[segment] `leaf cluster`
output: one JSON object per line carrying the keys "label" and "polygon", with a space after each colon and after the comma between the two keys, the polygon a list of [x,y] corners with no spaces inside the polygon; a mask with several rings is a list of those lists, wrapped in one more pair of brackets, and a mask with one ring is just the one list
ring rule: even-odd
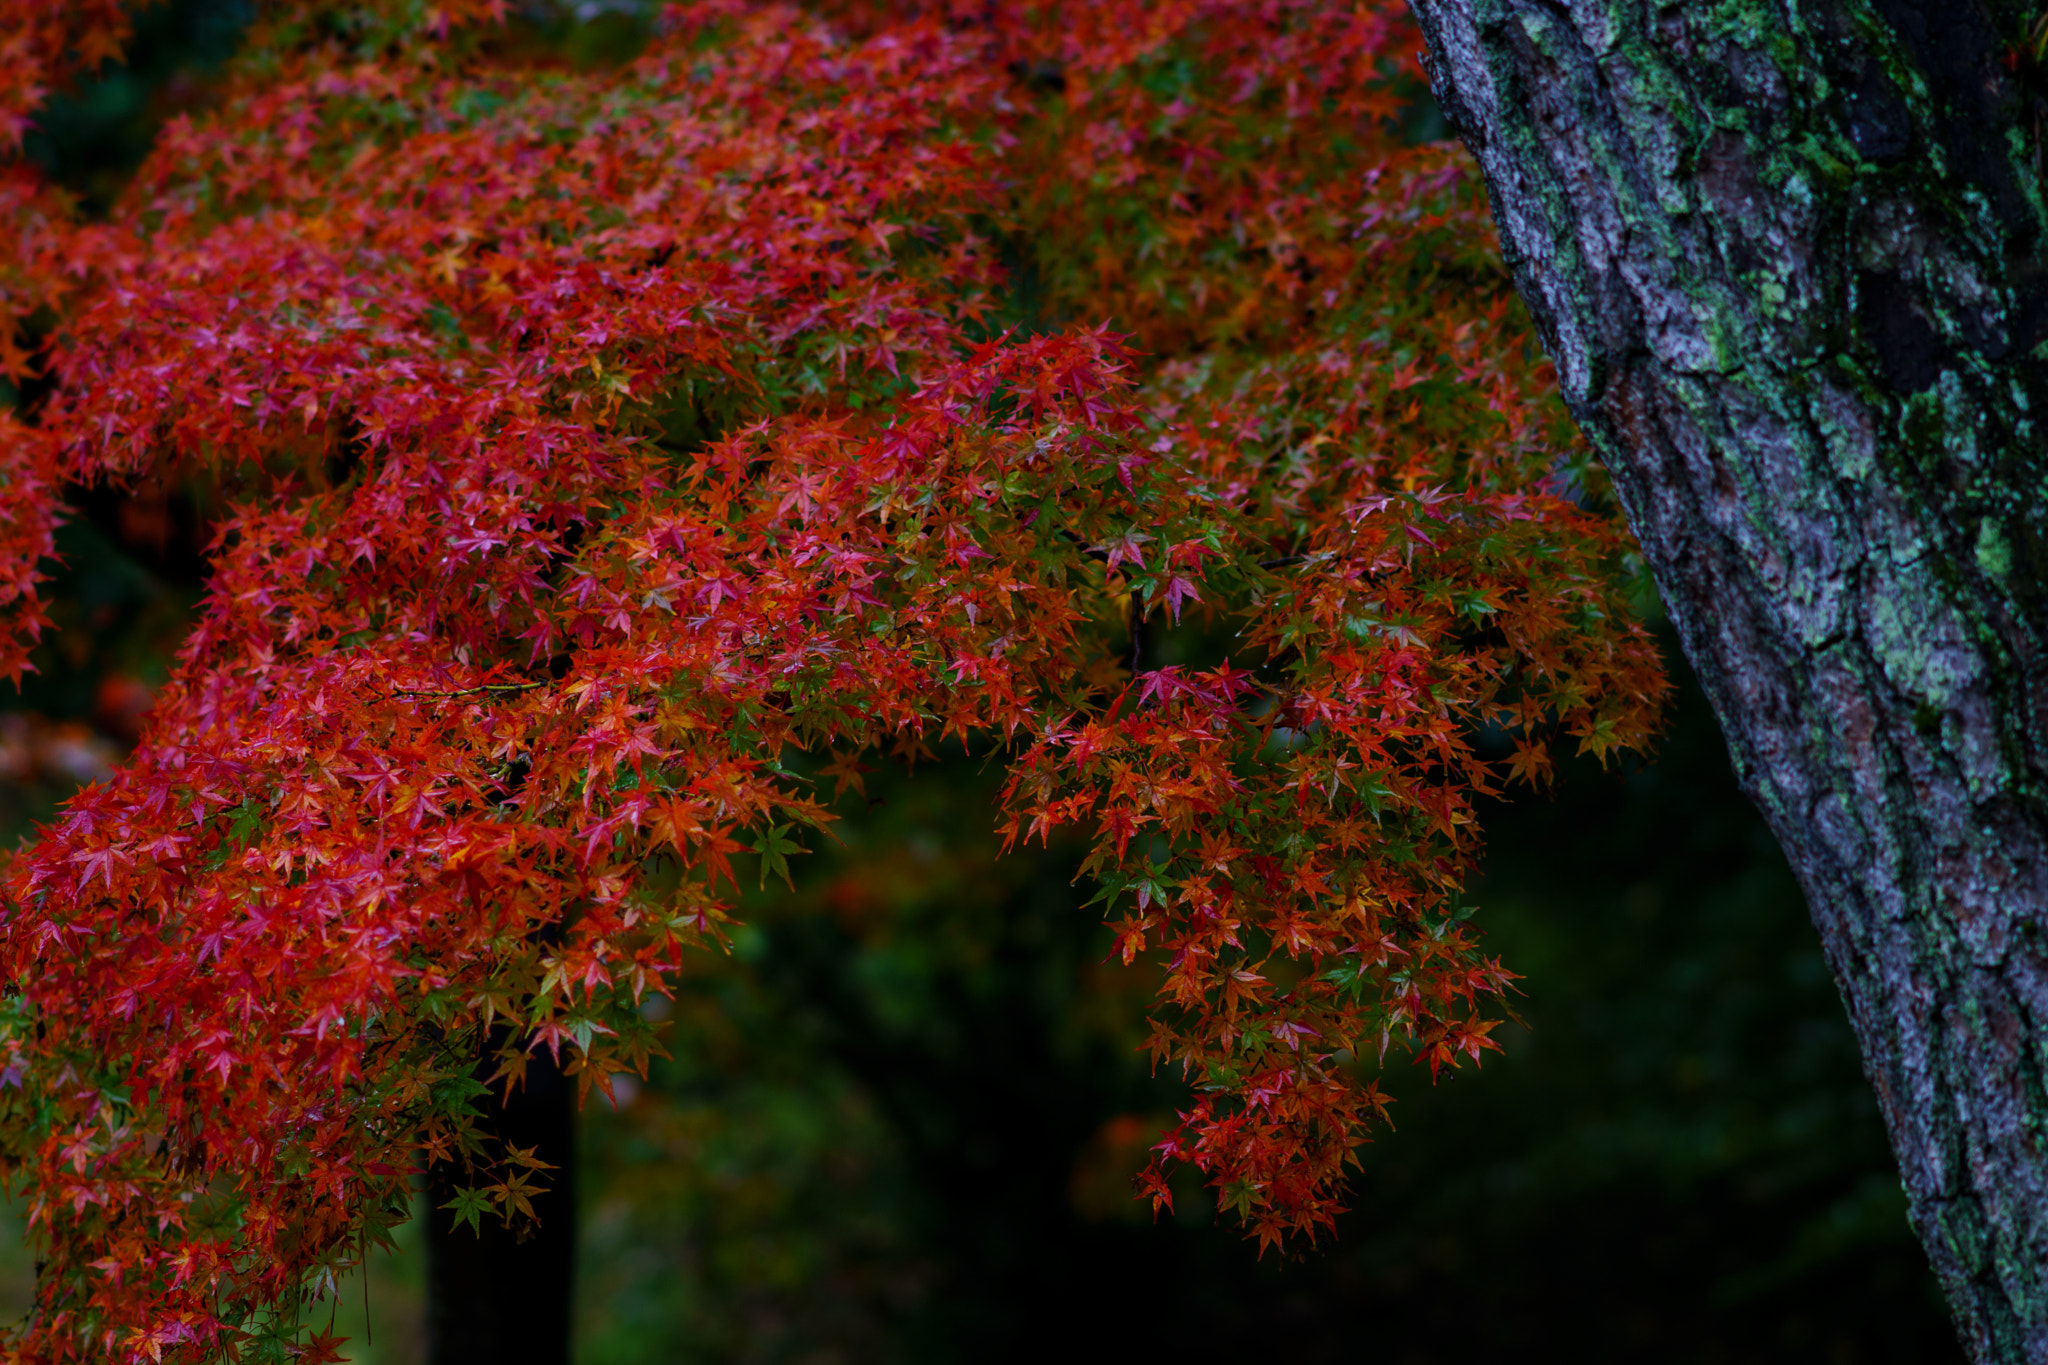
{"label": "leaf cluster", "polygon": [[[278,5],[249,37],[212,112],[174,121],[107,222],[89,225],[18,162],[6,167],[0,302],[58,318],[41,349],[0,358],[49,386],[34,412],[0,414],[0,667],[18,676],[44,620],[36,586],[69,484],[182,483],[220,506],[205,600],[135,752],[7,865],[0,1106],[45,1263],[23,1358],[277,1358],[296,1351],[304,1311],[392,1224],[416,1169],[457,1159],[478,1173],[456,1215],[522,1217],[534,1163],[477,1129],[471,1068],[486,1053],[504,1087],[545,1047],[589,1090],[656,1054],[643,1003],[731,931],[740,854],[780,878],[866,754],[915,759],[948,735],[1001,754],[1008,841],[1078,827],[1124,962],[1157,953],[1166,968],[1150,1049],[1198,1088],[1143,1181],[1163,1204],[1171,1165],[1190,1162],[1266,1246],[1331,1227],[1347,1160],[1387,1113],[1376,1070],[1397,1039],[1434,1072],[1487,1051],[1513,974],[1485,953],[1458,892],[1480,850],[1473,798],[1547,776],[1560,737],[1601,757],[1648,741],[1665,684],[1619,584],[1631,547],[1566,429],[1494,251],[1479,185],[1454,149],[1405,146],[1397,123],[1418,40],[1398,7],[1228,1],[935,10],[682,5],[629,66],[569,71],[492,48],[495,4],[306,3]],[[1197,623],[1228,655],[1207,666],[1150,667],[1143,642],[1159,620]],[[1045,325],[999,331],[1005,258],[1030,253]],[[49,21],[116,35],[118,15],[42,0]],[[1483,726],[1517,734],[1506,773],[1471,748]],[[51,58],[0,65],[19,109]]]}

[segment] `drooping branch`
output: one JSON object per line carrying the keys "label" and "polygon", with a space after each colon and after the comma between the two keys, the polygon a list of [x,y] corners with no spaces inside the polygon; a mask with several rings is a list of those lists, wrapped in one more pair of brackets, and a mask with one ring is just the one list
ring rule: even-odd
{"label": "drooping branch", "polygon": [[[498,0],[305,0],[301,21],[257,25],[207,113],[174,122],[103,224],[15,193],[37,231],[0,244],[0,315],[49,307],[52,366],[21,457],[0,462],[0,673],[21,662],[38,622],[34,579],[63,481],[216,480],[243,490],[209,551],[205,599],[133,755],[0,871],[0,1121],[40,1219],[38,1305],[12,1341],[41,1360],[232,1360],[308,1334],[319,1294],[404,1208],[415,1161],[438,1168],[464,1217],[523,1217],[528,1183],[464,1161],[495,1125],[466,1102],[469,1040],[494,1035],[559,1058],[580,1089],[645,1065],[655,1043],[641,1004],[730,918],[737,871],[776,876],[832,813],[790,752],[918,754],[942,736],[998,736],[1012,748],[1002,833],[1021,839],[1080,824],[1121,955],[1166,964],[1151,1048],[1199,1088],[1145,1180],[1163,1203],[1169,1164],[1189,1162],[1263,1244],[1332,1228],[1351,1151],[1383,1124],[1385,1095],[1348,1063],[1397,1038],[1434,1072],[1485,1053],[1511,971],[1489,955],[1455,898],[1478,856],[1474,803],[1502,778],[1469,741],[1507,716],[1523,731],[1508,774],[1539,782],[1560,731],[1602,757],[1651,736],[1664,681],[1610,568],[1629,548],[1618,519],[1559,496],[1556,401],[1498,261],[1465,159],[1398,134],[1419,36],[1394,2],[990,5],[977,17],[864,4],[675,6],[629,68],[561,71],[513,58],[485,32]],[[1170,665],[1123,647],[1150,622],[1225,638],[1234,663]],[[1114,322],[1008,333],[991,316],[1004,293],[1042,295],[1045,317]],[[1011,292],[989,229],[1032,253],[1038,286]],[[39,98],[0,60],[0,109]]]}

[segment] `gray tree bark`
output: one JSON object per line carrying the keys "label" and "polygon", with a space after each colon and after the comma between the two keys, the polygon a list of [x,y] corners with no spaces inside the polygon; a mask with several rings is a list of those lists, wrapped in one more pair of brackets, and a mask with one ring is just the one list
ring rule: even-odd
{"label": "gray tree bark", "polygon": [[2048,1362],[2048,473],[2048,241],[2034,104],[2000,58],[2039,0],[1410,0],[1427,36],[1436,92],[1484,170],[1510,265],[1557,367],[1569,407],[1608,467],[1689,655],[1719,714],[1737,771],[1799,873],[1888,1126],[1915,1224],[1976,1362]]}

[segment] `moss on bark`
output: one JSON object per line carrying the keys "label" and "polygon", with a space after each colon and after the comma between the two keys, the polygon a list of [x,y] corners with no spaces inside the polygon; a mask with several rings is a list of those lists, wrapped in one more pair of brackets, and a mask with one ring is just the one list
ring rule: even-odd
{"label": "moss on bark", "polygon": [[1428,35],[1438,96],[1484,167],[1510,262],[1559,370],[1568,404],[1610,469],[1685,644],[1719,712],[1737,770],[1799,872],[1888,1123],[1916,1224],[1975,1360],[2048,1362],[2048,557],[2048,466],[2036,414],[2048,409],[2048,213],[2019,92],[2000,58],[2032,7],[2007,0],[1411,0]]}

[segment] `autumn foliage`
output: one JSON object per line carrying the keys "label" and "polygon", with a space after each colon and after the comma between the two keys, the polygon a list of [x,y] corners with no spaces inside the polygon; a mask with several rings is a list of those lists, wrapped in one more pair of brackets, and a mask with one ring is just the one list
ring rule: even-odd
{"label": "autumn foliage", "polygon": [[[782,876],[869,764],[955,739],[1008,764],[1004,835],[1018,842],[1077,827],[1122,960],[1163,965],[1151,1052],[1193,1085],[1143,1184],[1156,1200],[1189,1162],[1264,1244],[1330,1228],[1347,1158],[1386,1116],[1380,1068],[1410,1054],[1432,1072],[1487,1050],[1512,973],[1484,953],[1458,895],[1480,852],[1472,798],[1548,774],[1555,742],[1602,755],[1646,740],[1664,687],[1652,647],[1626,611],[1629,545],[1561,414],[1496,254],[1482,187],[1455,147],[1408,144],[1399,121],[1419,82],[1418,41],[1399,3],[1305,0],[672,7],[631,65],[577,72],[520,43],[495,2],[313,0],[265,6],[209,115],[173,120],[108,220],[89,222],[18,155],[4,165],[0,362],[37,400],[0,418],[2,668],[18,676],[45,621],[35,585],[69,486],[178,487],[219,510],[204,604],[133,753],[6,865],[0,1057],[5,1146],[44,1264],[18,1359],[321,1358],[307,1308],[405,1212],[412,1175],[430,1160],[466,1160],[475,1180],[457,1213],[513,1217],[543,1172],[472,1125],[480,1053],[513,1085],[534,1048],[555,1050],[589,1090],[657,1046],[640,1005],[689,954],[718,948],[738,877]],[[0,138],[15,146],[45,92],[118,47],[125,18],[110,0],[16,0],[29,19],[0,45]],[[1201,660],[1155,666],[1161,627],[1204,641]],[[1488,726],[1513,736],[1505,764],[1474,753]]]}

